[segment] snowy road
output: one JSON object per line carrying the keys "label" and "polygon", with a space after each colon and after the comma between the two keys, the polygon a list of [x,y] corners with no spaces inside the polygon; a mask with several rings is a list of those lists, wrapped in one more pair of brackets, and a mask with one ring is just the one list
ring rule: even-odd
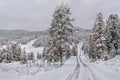
{"label": "snowy road", "polygon": [[[93,74],[90,70],[87,64],[83,62],[81,58],[82,58],[83,55],[80,53],[84,53],[82,51],[82,41],[78,46],[78,50],[77,61],[78,63],[76,67],[72,73],[70,74],[66,80],[96,80]],[[82,55],[82,56],[81,57],[81,55]]]}
{"label": "snowy road", "polygon": [[77,65],[72,73],[70,74],[69,75],[66,80],[75,80],[76,78],[76,80],[80,77],[78,76],[79,74],[80,65],[78,63]]}
{"label": "snowy road", "polygon": [[[85,57],[83,53],[84,53],[82,50],[82,41],[78,46],[78,61],[80,65],[79,76],[78,80],[120,80],[120,73],[116,72],[118,71],[114,71],[110,68],[112,67],[107,67],[106,65],[98,64],[100,63],[91,62]],[[75,80],[74,78],[73,80]]]}
{"label": "snowy road", "polygon": [[[80,65],[80,71],[79,78],[83,80],[96,80],[96,79],[94,75],[89,67],[89,66],[86,62],[86,61],[89,62],[87,60],[84,56],[82,49],[82,41],[78,46],[78,61]],[[85,61],[85,59],[86,59],[86,60]]]}

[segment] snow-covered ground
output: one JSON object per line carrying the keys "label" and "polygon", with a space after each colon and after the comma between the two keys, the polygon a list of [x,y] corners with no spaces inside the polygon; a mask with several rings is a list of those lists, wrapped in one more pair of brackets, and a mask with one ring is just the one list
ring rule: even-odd
{"label": "snow-covered ground", "polygon": [[72,73],[72,72],[77,64],[76,61],[76,57],[72,57],[68,60],[67,60],[63,66],[59,68],[53,69],[49,71],[43,71],[41,68],[37,67],[26,67],[26,65],[21,65],[18,63],[12,63],[6,64],[8,63],[0,64],[0,80],[66,80],[67,76],[71,73]]}
{"label": "snow-covered ground", "polygon": [[79,47],[78,52],[79,50],[78,54],[79,53],[78,57],[80,66],[79,80],[120,80],[120,56],[116,56],[116,57],[112,59],[107,61],[104,61],[100,60],[102,61],[91,62],[88,60],[89,59],[85,57],[82,50],[82,42],[81,42],[78,47]]}
{"label": "snow-covered ground", "polygon": [[[33,64],[32,64],[31,68],[30,66],[28,67],[27,65],[29,64],[20,65],[20,62],[6,63],[0,63],[0,80],[66,80],[67,76],[73,71],[77,64],[76,57],[71,57],[69,60],[65,61],[64,65],[62,67],[53,69],[46,67],[42,68],[44,67],[40,67]],[[37,39],[33,40],[25,45],[21,45],[22,49],[24,49],[28,52],[32,52],[30,51],[34,52],[35,55],[37,52],[42,53],[43,48],[42,47],[36,48],[31,45],[36,41],[36,40]],[[53,66],[52,68],[54,68]],[[4,47],[5,49],[5,46]]]}
{"label": "snow-covered ground", "polygon": [[39,53],[37,52],[42,53],[43,51],[43,47],[34,48],[36,47],[32,46],[33,44],[33,43],[38,39],[36,39],[31,41],[25,45],[21,45],[21,48],[26,50],[26,52],[28,52]]}
{"label": "snow-covered ground", "polygon": [[[28,67],[25,65],[20,65],[19,62],[9,63],[10,64],[5,63],[1,63],[0,66],[0,80],[120,80],[120,56],[116,56],[116,57],[107,61],[97,60],[99,61],[94,62],[90,62],[83,53],[85,53],[82,50],[82,43],[81,41],[78,45],[78,54],[77,59],[75,56],[71,57],[66,61],[62,67],[60,67],[46,71],[42,69],[44,68],[36,66]],[[32,45],[35,40],[34,40],[25,45],[21,45],[22,47],[27,49],[27,51],[35,51],[35,53],[40,50],[41,50],[42,53],[42,48],[36,48],[32,47]]]}
{"label": "snow-covered ground", "polygon": [[37,53],[42,54],[43,50],[43,47],[39,47],[35,48],[36,47],[32,46],[37,39],[33,40],[28,43],[24,45],[21,45],[22,50],[26,49],[24,50],[28,53],[33,52],[35,57],[37,56]]}

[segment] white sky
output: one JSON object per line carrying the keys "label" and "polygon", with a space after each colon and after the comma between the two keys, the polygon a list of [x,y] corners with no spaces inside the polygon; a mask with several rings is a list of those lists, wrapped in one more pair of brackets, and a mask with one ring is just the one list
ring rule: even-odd
{"label": "white sky", "polygon": [[61,4],[62,1],[64,1],[70,5],[72,13],[72,17],[75,18],[74,25],[78,27],[86,28],[90,28],[89,29],[93,27],[93,25],[96,15],[98,12],[102,12],[106,19],[109,15],[110,14],[115,14],[117,13],[120,17],[120,0],[0,0],[0,29],[18,29],[31,30],[29,31],[35,30],[33,31],[45,30],[49,28],[50,27],[51,19],[52,21],[52,16],[56,7]]}

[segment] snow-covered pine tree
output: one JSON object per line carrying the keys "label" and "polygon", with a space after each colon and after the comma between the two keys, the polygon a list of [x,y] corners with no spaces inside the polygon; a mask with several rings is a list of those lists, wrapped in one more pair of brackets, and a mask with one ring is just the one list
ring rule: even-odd
{"label": "snow-covered pine tree", "polygon": [[77,52],[78,48],[77,50],[77,45],[75,44],[72,49],[72,54],[75,56],[77,56]]}
{"label": "snow-covered pine tree", "polygon": [[0,64],[3,60],[3,58],[1,52],[0,53]]}
{"label": "snow-covered pine tree", "polygon": [[[93,35],[90,35],[89,39],[88,40],[88,46],[89,58],[91,58],[95,59],[94,46],[94,40]],[[85,51],[84,50],[84,52],[85,52]]]}
{"label": "snow-covered pine tree", "polygon": [[8,44],[5,51],[4,61],[7,63],[11,63],[11,62],[13,59],[13,57],[10,46]]}
{"label": "snow-covered pine tree", "polygon": [[21,59],[20,63],[22,64],[26,64],[27,62],[27,58],[26,54],[21,54]]}
{"label": "snow-covered pine tree", "polygon": [[29,61],[30,60],[34,60],[34,54],[35,53],[32,52],[28,53],[27,57]]}
{"label": "snow-covered pine tree", "polygon": [[0,50],[0,64],[2,62],[4,58],[4,54],[3,50]]}
{"label": "snow-covered pine tree", "polygon": [[70,9],[68,6],[69,5],[65,5],[63,4],[59,6],[58,6],[55,11],[54,13],[52,22],[51,27],[49,30],[50,37],[50,41],[48,45],[46,46],[49,46],[47,50],[47,54],[51,61],[54,61],[59,60],[61,65],[63,64],[63,56],[66,54],[63,54],[63,50],[65,49],[66,51],[65,45],[68,45],[69,47],[68,42],[68,37],[72,32],[72,30],[73,26],[71,22],[74,20],[70,18],[71,14]]}
{"label": "snow-covered pine tree", "polygon": [[106,40],[108,51],[108,55],[109,53],[110,57],[114,57],[117,53],[118,55],[118,50],[119,46],[118,48],[119,44],[120,34],[119,35],[120,21],[118,15],[114,14],[116,15],[110,15],[107,21],[106,35]]}
{"label": "snow-covered pine tree", "polygon": [[20,58],[22,53],[21,48],[18,43],[13,43],[13,42],[9,44],[8,44],[5,50],[2,51],[6,54],[4,56],[5,62],[10,63],[8,62],[15,61],[20,61]]}
{"label": "snow-covered pine tree", "polygon": [[25,50],[25,48],[24,48],[20,57],[21,61],[20,60],[20,64],[26,64],[27,62],[27,58],[26,54],[27,54]]}
{"label": "snow-covered pine tree", "polygon": [[96,18],[93,30],[94,32],[93,36],[94,46],[94,50],[95,58],[98,59],[96,58],[101,58],[102,54],[103,52],[104,54],[104,50],[103,49],[105,48],[105,44],[104,46],[105,42],[104,44],[105,38],[103,34],[104,34],[105,23],[104,22],[102,13],[98,13],[97,18]]}
{"label": "snow-covered pine tree", "polygon": [[10,45],[12,56],[14,61],[20,61],[20,57],[22,52],[20,45],[17,43],[11,43]]}
{"label": "snow-covered pine tree", "polygon": [[42,59],[42,53],[41,55],[38,51],[37,56],[38,61],[39,60]]}

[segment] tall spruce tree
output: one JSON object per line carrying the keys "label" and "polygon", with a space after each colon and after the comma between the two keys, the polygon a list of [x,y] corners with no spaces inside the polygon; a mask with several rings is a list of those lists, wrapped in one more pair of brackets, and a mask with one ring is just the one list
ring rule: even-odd
{"label": "tall spruce tree", "polygon": [[47,49],[43,49],[48,51],[45,51],[45,52],[49,58],[48,59],[52,61],[60,61],[61,66],[63,63],[63,55],[64,57],[67,53],[68,55],[68,52],[64,54],[64,50],[67,51],[65,50],[70,51],[66,49],[68,49],[68,48],[64,46],[69,46],[68,40],[68,36],[72,33],[72,30],[73,26],[71,22],[74,20],[70,18],[71,14],[70,9],[68,6],[69,5],[65,5],[63,4],[59,6],[58,6],[55,11],[54,13],[52,22],[51,27],[49,30],[50,38],[50,42],[49,40],[47,47],[48,45]]}
{"label": "tall spruce tree", "polygon": [[105,39],[103,34],[104,34],[105,23],[104,22],[102,13],[98,13],[97,18],[96,18],[93,30],[94,34],[93,34],[91,39],[93,39],[91,40],[95,42],[91,44],[93,44],[95,45],[91,47],[95,49],[92,50],[94,58],[101,58],[102,54],[104,51],[105,50],[103,50],[105,46],[104,43],[105,45],[104,41]]}
{"label": "tall spruce tree", "polygon": [[[94,48],[94,40],[93,35],[90,35],[89,39],[88,40],[88,45],[89,43],[88,47],[89,57],[95,59],[95,55],[94,51],[95,53]],[[85,51],[84,50],[84,52],[85,52]]]}
{"label": "tall spruce tree", "polygon": [[107,21],[106,35],[106,40],[108,51],[108,55],[109,53],[111,57],[113,57],[117,54],[118,54],[119,45],[119,41],[120,37],[119,35],[120,21],[118,15],[114,14],[116,15],[110,15]]}

